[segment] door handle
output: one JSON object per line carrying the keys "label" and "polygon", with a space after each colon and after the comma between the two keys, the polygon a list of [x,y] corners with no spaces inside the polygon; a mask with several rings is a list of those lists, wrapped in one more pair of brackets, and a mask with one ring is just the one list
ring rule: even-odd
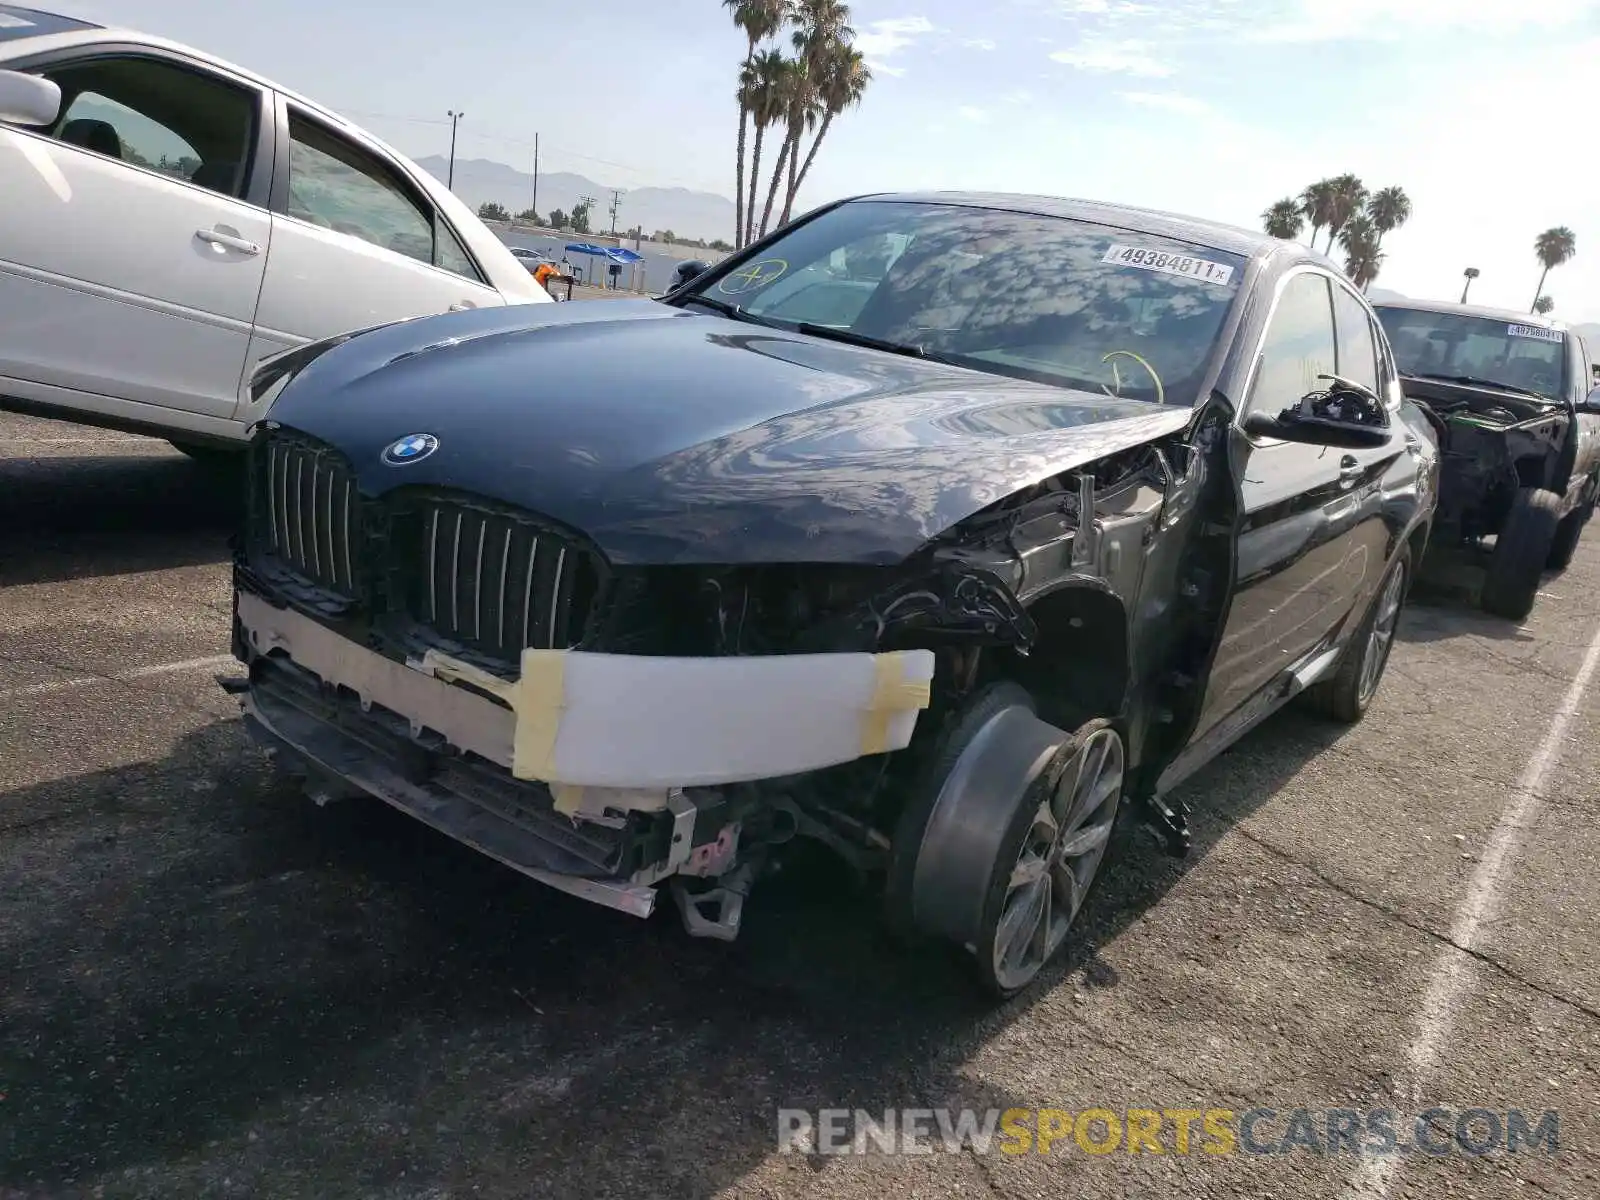
{"label": "door handle", "polygon": [[1346,455],[1341,458],[1338,476],[1340,488],[1348,488],[1354,485],[1359,479],[1363,472],[1361,465],[1354,456]]}
{"label": "door handle", "polygon": [[477,308],[476,304],[470,301],[460,301],[449,306],[449,311],[453,312],[457,312]]}
{"label": "door handle", "polygon": [[257,243],[212,229],[196,230],[196,238],[209,244],[229,249],[251,256],[259,254],[261,249]]}

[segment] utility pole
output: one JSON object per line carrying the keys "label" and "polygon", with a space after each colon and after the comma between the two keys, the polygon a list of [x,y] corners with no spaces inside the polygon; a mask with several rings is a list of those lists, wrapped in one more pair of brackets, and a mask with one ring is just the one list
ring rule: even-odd
{"label": "utility pole", "polygon": [[531,210],[537,218],[537,195],[539,168],[539,135],[536,131],[535,135],[533,169],[533,189]]}
{"label": "utility pole", "polygon": [[579,204],[585,207],[585,211],[592,215],[593,207],[597,202],[597,198],[586,195],[580,195],[579,200]]}
{"label": "utility pole", "polygon": [[452,128],[447,183],[447,190],[453,190],[453,174],[456,146],[456,128],[459,121],[464,116],[464,112],[460,112],[453,110],[447,110],[447,114],[451,119]]}
{"label": "utility pole", "polygon": [[614,190],[613,195],[613,199],[610,207],[611,223],[611,235],[616,236],[616,225],[621,194],[621,190]]}

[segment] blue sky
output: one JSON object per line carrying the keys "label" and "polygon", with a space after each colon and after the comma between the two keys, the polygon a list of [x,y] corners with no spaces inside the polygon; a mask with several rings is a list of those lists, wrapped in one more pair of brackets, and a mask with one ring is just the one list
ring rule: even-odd
{"label": "blue sky", "polygon": [[[1416,207],[1411,224],[1390,236],[1380,286],[1422,296],[1458,297],[1463,267],[1479,267],[1473,300],[1527,308],[1539,275],[1531,244],[1539,230],[1564,223],[1577,232],[1579,257],[1553,273],[1546,288],[1567,320],[1600,321],[1600,198],[1592,79],[1600,57],[1600,0],[853,0],[854,23],[877,76],[862,108],[837,123],[808,180],[803,206],[852,192],[916,187],[1036,191],[1145,204],[1255,226],[1265,205],[1319,177],[1351,170],[1373,187],[1400,183]],[[341,111],[414,156],[446,150],[449,108],[465,111],[457,154],[530,166],[533,131],[540,131],[545,170],[578,170],[606,186],[675,185],[732,193],[736,113],[731,96],[743,42],[716,0],[616,0],[590,5],[529,0],[427,6],[410,0],[274,0],[242,21],[237,7],[191,0],[58,0],[62,10],[173,37],[242,63]]]}

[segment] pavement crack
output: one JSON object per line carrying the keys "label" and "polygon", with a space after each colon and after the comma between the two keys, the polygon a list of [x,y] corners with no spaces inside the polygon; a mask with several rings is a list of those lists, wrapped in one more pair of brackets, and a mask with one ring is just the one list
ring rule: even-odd
{"label": "pavement crack", "polygon": [[1472,958],[1516,983],[1582,1015],[1600,1024],[1600,1009],[1530,978],[1512,966],[1482,951],[1462,945],[1449,936],[1436,931],[1382,902],[1362,894],[1316,867],[1241,826],[1235,826],[1239,836],[1283,861],[1301,869],[1338,894],[1375,911],[1402,926]]}

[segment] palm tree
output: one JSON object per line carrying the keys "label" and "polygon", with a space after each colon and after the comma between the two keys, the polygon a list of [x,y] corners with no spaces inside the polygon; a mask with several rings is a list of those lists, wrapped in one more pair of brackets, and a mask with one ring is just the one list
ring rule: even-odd
{"label": "palm tree", "polygon": [[785,200],[778,224],[785,224],[789,219],[795,194],[798,190],[799,150],[803,128],[814,128],[819,119],[826,120],[826,104],[823,93],[833,61],[854,39],[854,31],[849,24],[850,10],[842,0],[796,0],[795,25],[792,41],[796,56],[804,71],[803,95],[796,96],[796,108],[791,114],[791,146],[787,163],[788,175]]}
{"label": "palm tree", "polygon": [[723,0],[723,6],[731,12],[734,24],[747,35],[747,54],[741,71],[738,95],[740,119],[736,153],[736,244],[742,247],[745,174],[744,168],[747,131],[751,110],[747,102],[747,81],[752,75],[758,46],[780,30],[787,16],[788,0]]}
{"label": "palm tree", "polygon": [[1481,275],[1479,269],[1469,266],[1464,270],[1463,274],[1465,281],[1461,298],[1460,303],[1465,305],[1468,293],[1472,281]]}
{"label": "palm tree", "polygon": [[1367,211],[1376,230],[1379,247],[1383,237],[1406,223],[1412,213],[1411,200],[1400,186],[1389,186],[1376,191],[1367,202]]}
{"label": "palm tree", "polygon": [[1535,242],[1535,254],[1543,267],[1535,299],[1535,306],[1543,293],[1543,289],[1549,270],[1565,263],[1575,256],[1575,233],[1565,226],[1551,228],[1538,235]]}
{"label": "palm tree", "polygon": [[1318,233],[1331,223],[1335,198],[1335,185],[1332,179],[1324,179],[1313,184],[1305,189],[1300,198],[1302,209],[1311,227],[1311,244],[1314,249]]}
{"label": "palm tree", "polygon": [[1330,235],[1327,248],[1330,252],[1343,227],[1356,216],[1364,212],[1368,194],[1367,190],[1358,177],[1347,173],[1331,179],[1332,199],[1329,216]]}
{"label": "palm tree", "polygon": [[1533,306],[1533,312],[1540,315],[1546,315],[1553,311],[1554,305],[1553,298],[1547,295],[1541,295],[1535,302]]}
{"label": "palm tree", "polygon": [[786,59],[780,91],[781,109],[774,122],[783,121],[786,125],[785,137],[772,176],[759,229],[761,237],[768,232],[775,202],[784,182],[785,170],[792,168],[798,145],[806,129],[816,127],[820,105],[806,59]]}
{"label": "palm tree", "polygon": [[787,101],[785,90],[790,63],[778,50],[768,50],[758,55],[751,67],[748,104],[755,130],[747,203],[743,226],[744,239],[740,248],[755,239],[755,208],[765,130],[780,120],[786,109]]}
{"label": "palm tree", "polygon": [[1345,270],[1352,282],[1363,291],[1376,279],[1384,256],[1379,246],[1381,236],[1372,218],[1363,212],[1353,215],[1343,223],[1339,232],[1339,241],[1346,253]]}
{"label": "palm tree", "polygon": [[787,221],[797,192],[801,187],[834,118],[848,109],[859,105],[872,77],[863,55],[845,40],[836,44],[821,65],[821,73],[817,85],[823,111],[821,123],[787,198],[781,221]]}
{"label": "palm tree", "polygon": [[1292,240],[1298,237],[1304,225],[1305,215],[1301,202],[1293,198],[1286,198],[1273,203],[1261,216],[1265,232],[1274,237],[1287,240]]}

